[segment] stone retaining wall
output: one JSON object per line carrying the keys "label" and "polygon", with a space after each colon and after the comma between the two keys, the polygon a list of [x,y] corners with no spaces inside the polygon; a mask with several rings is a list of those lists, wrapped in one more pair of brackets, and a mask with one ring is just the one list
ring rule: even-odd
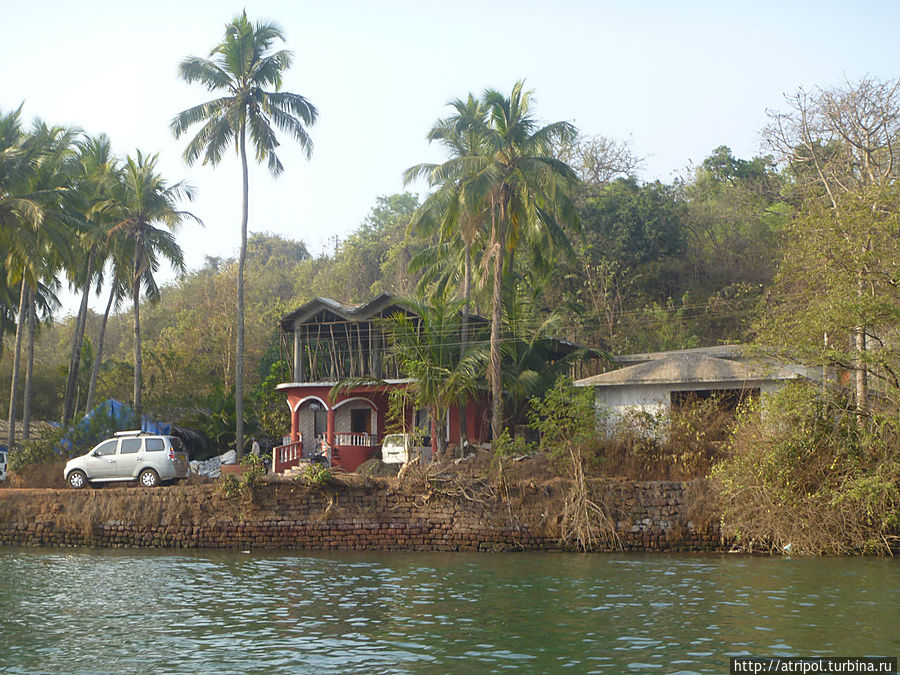
{"label": "stone retaining wall", "polygon": [[[218,484],[182,485],[152,489],[135,487],[92,490],[0,490],[0,545],[199,548],[473,551],[575,550],[575,546],[560,543],[562,486],[516,486],[502,500],[494,494],[416,494],[404,491],[389,481],[368,480],[365,484],[316,489],[285,482],[258,486],[251,501],[247,495],[225,498]],[[697,516],[690,482],[596,482],[592,487],[594,499],[602,502],[616,523],[619,549],[638,551],[722,550],[716,519]]]}

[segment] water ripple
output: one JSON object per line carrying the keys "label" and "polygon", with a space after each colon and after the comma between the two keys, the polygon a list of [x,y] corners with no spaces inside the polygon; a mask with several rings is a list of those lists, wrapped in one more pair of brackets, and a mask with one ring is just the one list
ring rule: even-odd
{"label": "water ripple", "polygon": [[560,671],[608,673],[638,672],[717,673],[727,669],[729,656],[755,654],[896,654],[900,649],[895,627],[900,619],[900,603],[887,601],[900,585],[900,562],[862,559],[778,560],[721,556],[599,556],[547,554],[236,554],[216,552],[179,553],[0,549],[0,673],[112,672],[123,673],[342,672],[438,673],[462,670],[544,672]]}

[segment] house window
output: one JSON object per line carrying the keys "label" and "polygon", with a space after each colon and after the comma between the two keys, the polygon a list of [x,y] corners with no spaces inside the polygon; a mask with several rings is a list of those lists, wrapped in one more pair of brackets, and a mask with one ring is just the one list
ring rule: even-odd
{"label": "house window", "polygon": [[738,407],[749,398],[758,398],[760,394],[760,388],[748,388],[746,389],[726,389],[704,390],[670,391],[670,398],[671,407],[677,410],[710,399],[716,399],[719,409],[731,413],[736,412]]}
{"label": "house window", "polygon": [[353,409],[350,411],[351,433],[369,433],[371,428],[370,423],[371,411],[368,407],[363,409]]}

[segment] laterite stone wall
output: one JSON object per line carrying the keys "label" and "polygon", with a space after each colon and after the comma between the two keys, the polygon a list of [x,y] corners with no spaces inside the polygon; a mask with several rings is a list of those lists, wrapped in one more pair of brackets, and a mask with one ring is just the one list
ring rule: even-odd
{"label": "laterite stone wall", "polygon": [[[502,499],[495,495],[451,496],[433,493],[420,494],[404,491],[389,481],[369,480],[365,484],[314,489],[288,482],[264,484],[252,496],[224,497],[218,484],[179,485],[154,489],[121,487],[92,490],[0,490],[0,545],[180,548],[381,550],[465,551],[573,550],[575,546],[560,543],[560,487],[518,486]],[[723,549],[716,518],[697,516],[689,482],[608,482],[591,487],[615,522],[620,549],[632,551],[686,551]]]}

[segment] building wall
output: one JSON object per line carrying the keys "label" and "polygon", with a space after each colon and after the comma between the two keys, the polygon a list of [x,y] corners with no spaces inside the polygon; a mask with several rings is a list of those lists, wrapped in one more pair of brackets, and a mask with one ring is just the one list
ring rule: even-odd
{"label": "building wall", "polygon": [[670,406],[670,395],[672,391],[691,391],[745,389],[760,388],[761,395],[766,396],[783,386],[783,381],[747,381],[743,382],[711,383],[678,383],[627,385],[595,388],[595,405],[601,413],[608,414],[608,422],[613,422],[628,411],[640,411],[653,415],[666,412]]}

